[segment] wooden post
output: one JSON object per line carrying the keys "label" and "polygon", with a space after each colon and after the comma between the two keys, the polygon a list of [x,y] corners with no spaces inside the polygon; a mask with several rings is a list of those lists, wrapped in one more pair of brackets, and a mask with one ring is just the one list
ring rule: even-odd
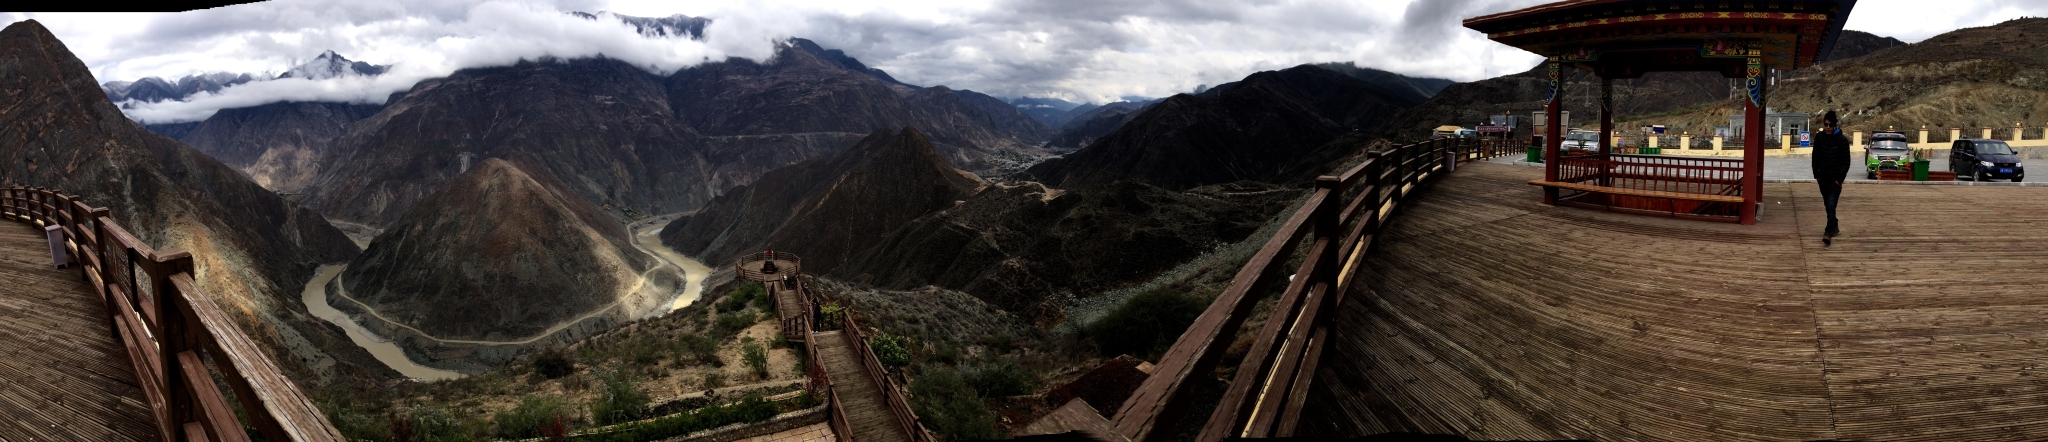
{"label": "wooden post", "polygon": [[1763,167],[1762,138],[1764,134],[1763,122],[1768,70],[1762,66],[1761,49],[1757,43],[1750,43],[1746,84],[1749,99],[1745,100],[1744,151],[1744,162],[1741,191],[1743,200],[1739,209],[1740,222],[1745,225],[1754,225],[1758,215]]}
{"label": "wooden post", "polygon": [[[169,276],[182,268],[189,272],[192,263],[189,253],[182,251],[174,251],[161,257],[138,257],[145,259],[157,258],[142,266],[150,281],[158,315],[156,319],[158,331],[156,337],[162,363],[159,369],[165,380],[165,396],[173,426],[180,426],[187,422],[195,421],[198,417],[195,407],[196,394],[184,380],[184,369],[177,354],[193,348],[187,328],[187,321],[175,302],[180,296],[172,292],[177,289],[169,282]],[[131,258],[138,258],[131,251]]]}
{"label": "wooden post", "polygon": [[[1556,182],[1558,178],[1561,140],[1563,136],[1561,132],[1561,65],[1557,56],[1550,56],[1548,66],[1548,73],[1550,85],[1550,95],[1547,101],[1544,140],[1545,181]],[[1554,204],[1557,199],[1559,191],[1554,187],[1544,186],[1544,204]]]}
{"label": "wooden post", "polygon": [[[1601,81],[1601,94],[1600,101],[1601,111],[1599,152],[1604,155],[1614,153],[1614,145],[1612,101],[1612,89],[1613,83],[1612,79],[1602,76]],[[1607,172],[1603,169],[1603,175]]]}

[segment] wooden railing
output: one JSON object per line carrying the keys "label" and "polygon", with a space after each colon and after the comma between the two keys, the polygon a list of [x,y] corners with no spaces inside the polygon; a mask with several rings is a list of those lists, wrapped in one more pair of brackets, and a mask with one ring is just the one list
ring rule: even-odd
{"label": "wooden railing", "polygon": [[859,356],[867,374],[883,394],[883,399],[889,411],[912,442],[934,442],[934,438],[925,430],[912,411],[903,395],[893,384],[886,375],[886,371],[870,346],[849,308],[843,316],[842,334],[850,340],[850,344]]}
{"label": "wooden railing", "polygon": [[841,440],[852,440],[850,423],[847,419],[844,408],[836,393],[830,376],[817,350],[814,331],[807,328],[801,331],[806,355],[810,380],[808,387],[813,394],[824,393],[829,406],[830,426],[834,432],[835,436]]}
{"label": "wooden railing", "polygon": [[[1453,171],[1460,162],[1521,153],[1523,145],[1506,140],[1440,139],[1368,153],[1366,160],[1339,175],[1318,177],[1314,193],[1239,271],[1232,282],[1169,349],[1152,374],[1114,414],[1116,430],[1135,441],[1170,440],[1198,396],[1197,386],[1214,377],[1225,349],[1234,342],[1242,325],[1275,282],[1288,281],[1216,408],[1204,425],[1196,440],[1213,441],[1238,437],[1292,437],[1326,338],[1325,320],[1354,283],[1358,266],[1386,222],[1418,186]],[[1288,274],[1281,271],[1299,244],[1313,233],[1306,258]]]}
{"label": "wooden railing", "polygon": [[108,308],[110,328],[127,349],[142,390],[163,441],[245,441],[249,438],[204,361],[210,360],[238,399],[252,426],[269,441],[340,441],[343,437],[272,361],[195,283],[192,255],[182,250],[158,251],[136,239],[129,231],[111,219],[108,209],[89,207],[76,196],[41,188],[11,187],[0,190],[0,212],[9,218],[38,226],[62,226],[68,255]]}

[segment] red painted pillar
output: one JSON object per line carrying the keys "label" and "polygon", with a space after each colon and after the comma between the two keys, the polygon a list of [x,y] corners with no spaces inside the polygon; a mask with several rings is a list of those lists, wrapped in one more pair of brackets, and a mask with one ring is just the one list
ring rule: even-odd
{"label": "red painted pillar", "polygon": [[1761,51],[1755,46],[1750,46],[1745,86],[1747,97],[1744,115],[1744,158],[1742,184],[1743,203],[1740,209],[1740,223],[1747,225],[1756,224],[1759,209],[1763,169],[1764,110],[1767,94],[1768,70],[1762,66]]}
{"label": "red painted pillar", "polygon": [[[1549,57],[1548,72],[1550,83],[1550,96],[1547,102],[1543,149],[1545,166],[1545,180],[1551,182],[1558,181],[1559,163],[1559,151],[1562,136],[1560,123],[1561,113],[1561,66],[1556,56]],[[1559,191],[1553,187],[1544,187],[1544,204],[1555,204]]]}
{"label": "red painted pillar", "polygon": [[1600,100],[1601,124],[1599,145],[1601,154],[1605,155],[1615,153],[1612,145],[1613,129],[1612,92],[1612,78],[1601,77],[1601,95]]}

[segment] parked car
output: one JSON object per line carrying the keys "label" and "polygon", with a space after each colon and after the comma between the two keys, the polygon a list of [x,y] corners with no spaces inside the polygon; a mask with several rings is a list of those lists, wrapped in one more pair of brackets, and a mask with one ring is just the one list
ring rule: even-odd
{"label": "parked car", "polygon": [[2014,150],[2003,141],[1988,139],[1958,139],[1952,145],[1949,158],[1950,168],[1959,177],[1969,177],[1974,181],[1982,182],[1991,179],[2008,179],[2013,182],[2021,182],[2024,176],[2023,165]]}
{"label": "parked car", "polygon": [[1564,138],[1560,147],[1561,150],[1592,150],[1597,151],[1599,148],[1599,132],[1576,130],[1568,133]]}
{"label": "parked car", "polygon": [[1913,159],[1910,146],[1904,134],[1895,132],[1878,132],[1873,134],[1871,142],[1866,145],[1864,159],[1867,166],[1867,179],[1876,179],[1877,171],[1884,170],[1912,170]]}

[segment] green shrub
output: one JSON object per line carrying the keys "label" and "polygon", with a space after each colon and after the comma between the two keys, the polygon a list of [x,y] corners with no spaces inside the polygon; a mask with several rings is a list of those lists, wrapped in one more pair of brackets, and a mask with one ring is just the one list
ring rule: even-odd
{"label": "green shrub", "polygon": [[675,342],[677,348],[676,355],[678,365],[683,365],[686,356],[698,363],[712,364],[722,366],[722,361],[718,361],[717,351],[719,342],[708,336],[691,333],[686,333],[678,338]]}
{"label": "green shrub", "polygon": [[880,363],[887,367],[901,367],[907,365],[910,361],[911,355],[908,349],[909,345],[907,338],[891,335],[884,331],[878,331],[868,339],[868,343]]}
{"label": "green shrub", "polygon": [[767,353],[765,348],[750,337],[744,338],[741,349],[744,364],[760,377],[764,379],[769,376],[767,364]]}
{"label": "green shrub", "polygon": [[829,302],[820,307],[820,321],[814,328],[821,330],[836,330],[840,328],[843,323],[844,316],[846,308],[836,302]]}
{"label": "green shrub", "polygon": [[598,425],[607,425],[640,419],[648,412],[649,399],[647,395],[639,390],[636,382],[625,370],[613,369],[605,373],[601,378],[602,388],[599,399],[590,406],[592,416]]}
{"label": "green shrub", "polygon": [[720,342],[727,341],[743,330],[757,322],[758,318],[754,312],[748,311],[738,311],[718,315],[714,328],[714,339]]}
{"label": "green shrub", "polygon": [[567,359],[566,355],[557,350],[548,350],[535,358],[534,365],[537,374],[547,379],[557,379],[573,373],[574,369],[573,363]]}
{"label": "green shrub", "polygon": [[947,440],[984,440],[1001,438],[1001,434],[995,428],[995,415],[984,406],[977,394],[962,378],[959,373],[950,368],[941,367],[916,378],[911,384],[910,404],[913,411],[930,430]]}
{"label": "green shrub", "polygon": [[750,394],[737,403],[710,405],[697,410],[626,425],[605,433],[581,435],[569,438],[576,441],[634,442],[658,440],[684,435],[694,432],[739,423],[757,423],[773,418],[778,410],[776,405],[757,394]]}
{"label": "green shrub", "polygon": [[390,440],[409,442],[452,442],[476,440],[477,438],[467,430],[463,421],[438,405],[414,405],[392,412],[388,415],[390,427]]}
{"label": "green shrub", "polygon": [[705,373],[703,379],[706,389],[712,389],[721,388],[726,385],[722,372],[713,372]]}
{"label": "green shrub", "polygon": [[734,312],[745,308],[751,303],[767,298],[765,288],[760,282],[752,281],[744,281],[732,291],[727,293],[717,306],[720,312]]}
{"label": "green shrub", "polygon": [[963,373],[964,381],[984,398],[997,398],[1029,394],[1035,388],[1036,377],[1014,363],[999,363],[984,364]]}
{"label": "green shrub", "polygon": [[1128,354],[1144,359],[1149,359],[1165,350],[1190,326],[1207,306],[1199,300],[1179,293],[1168,288],[1160,288],[1134,295],[1123,304],[1087,326],[1086,333],[1096,344],[1102,355],[1109,356]]}
{"label": "green shrub", "polygon": [[374,414],[366,413],[347,406],[330,405],[322,407],[327,411],[328,419],[347,440],[386,440],[391,439],[388,425],[384,422],[377,419]]}
{"label": "green shrub", "polygon": [[548,436],[546,430],[564,426],[573,419],[569,411],[567,402],[560,397],[529,394],[521,397],[520,403],[512,410],[496,414],[494,420],[498,427],[499,438],[514,438],[518,439],[542,437]]}

